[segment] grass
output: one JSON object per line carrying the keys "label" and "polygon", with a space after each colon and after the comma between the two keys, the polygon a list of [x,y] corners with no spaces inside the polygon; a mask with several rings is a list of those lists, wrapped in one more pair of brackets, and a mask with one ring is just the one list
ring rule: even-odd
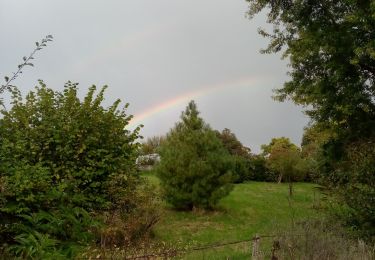
{"label": "grass", "polygon": [[[231,194],[220,201],[216,211],[208,212],[189,212],[175,211],[165,204],[162,219],[155,227],[155,240],[162,241],[172,244],[179,244],[184,247],[191,248],[204,245],[250,239],[257,234],[261,236],[272,235],[278,230],[291,225],[292,221],[297,222],[308,217],[319,215],[313,208],[319,201],[320,193],[313,188],[317,185],[305,183],[294,183],[294,197],[289,201],[287,184],[281,184],[257,182],[250,182],[242,184],[237,184]],[[229,256],[233,259],[249,259],[251,242],[200,251],[191,252],[184,256],[183,259],[224,259]],[[158,178],[149,173],[145,175],[153,184],[159,184]],[[269,239],[262,244],[269,248],[273,240]]]}

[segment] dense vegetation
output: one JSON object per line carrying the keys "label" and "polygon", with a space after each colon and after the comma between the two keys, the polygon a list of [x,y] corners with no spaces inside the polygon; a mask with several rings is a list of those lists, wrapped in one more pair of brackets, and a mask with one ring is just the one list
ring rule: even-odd
{"label": "dense vegetation", "polygon": [[[12,77],[5,77],[5,84],[0,86],[0,95],[7,91],[12,94],[9,111],[0,98],[0,255],[30,259],[61,259],[90,255],[92,247],[117,253],[118,247],[126,248],[144,245],[155,227],[154,240],[174,242],[183,239],[183,246],[188,246],[186,240],[195,239],[203,243],[214,242],[213,238],[225,241],[229,239],[247,239],[256,232],[273,232],[271,216],[277,217],[282,228],[305,233],[300,240],[294,239],[295,233],[278,237],[278,248],[288,257],[338,257],[345,256],[362,257],[359,248],[367,248],[352,243],[346,231],[351,230],[350,235],[373,243],[375,238],[375,85],[375,3],[371,1],[356,1],[248,0],[251,17],[265,9],[268,13],[268,22],[274,25],[272,34],[260,29],[261,34],[271,39],[269,46],[262,52],[269,53],[284,51],[284,57],[290,59],[290,80],[276,92],[275,98],[282,101],[288,98],[305,107],[311,121],[305,130],[301,146],[292,143],[288,138],[279,137],[262,146],[263,153],[256,155],[239,141],[234,133],[226,128],[221,132],[213,129],[200,117],[196,104],[192,100],[177,123],[166,136],[150,138],[143,145],[138,144],[140,127],[131,132],[127,128],[132,117],[126,114],[127,104],[121,109],[119,99],[106,109],[102,104],[106,87],[98,90],[93,85],[82,100],[77,96],[78,84],[68,82],[61,93],[47,87],[43,81],[25,96],[12,84],[25,66],[32,66],[33,55],[53,39],[49,35],[39,43],[29,57],[25,57]],[[330,209],[339,230],[339,237],[329,227],[333,222],[300,222],[308,215],[324,216],[322,212],[313,211],[312,207],[323,210]],[[146,179],[141,176],[136,161],[138,155],[161,155]],[[300,181],[316,182],[328,197],[323,206],[315,198],[315,184],[291,184]],[[342,222],[350,229],[343,230],[338,226]],[[287,186],[280,182],[288,182],[289,197],[286,192]],[[255,183],[251,181],[274,182],[280,183]],[[160,203],[160,196],[166,202]]]}
{"label": "dense vegetation", "polygon": [[375,5],[374,1],[361,1],[341,0],[337,1],[267,0],[247,0],[250,5],[249,16],[253,16],[264,9],[268,11],[268,22],[274,25],[272,34],[260,29],[262,35],[270,38],[270,44],[263,52],[268,53],[284,51],[284,56],[290,59],[290,80],[284,84],[284,87],[276,91],[276,98],[280,100],[291,99],[296,103],[307,106],[306,112],[311,118],[311,126],[317,135],[325,136],[309,143],[319,144],[315,160],[321,183],[330,190],[343,207],[341,216],[354,229],[371,239],[375,238],[375,206],[374,199],[375,191],[374,166],[375,119]]}
{"label": "dense vegetation", "polygon": [[92,86],[82,102],[77,98],[77,84],[68,83],[62,93],[52,90],[40,81],[38,87],[23,99],[19,91],[13,90],[12,107],[9,111],[3,109],[0,121],[0,190],[0,241],[9,245],[8,249],[17,255],[24,257],[54,257],[72,255],[75,247],[95,241],[96,233],[100,233],[103,215],[107,212],[117,212],[125,217],[137,208],[136,188],[141,182],[134,164],[137,148],[138,128],[133,133],[125,129],[131,117],[126,114],[124,109],[118,110],[119,100],[106,109],[101,106],[104,96],[105,87],[95,96],[96,87]]}

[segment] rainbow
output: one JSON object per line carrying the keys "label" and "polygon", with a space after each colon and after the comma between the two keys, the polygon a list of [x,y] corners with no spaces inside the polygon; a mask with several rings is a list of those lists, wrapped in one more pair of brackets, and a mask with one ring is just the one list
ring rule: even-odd
{"label": "rainbow", "polygon": [[259,78],[251,77],[243,78],[234,80],[227,82],[217,84],[201,86],[196,90],[191,92],[186,93],[169,100],[167,100],[152,107],[147,109],[140,113],[135,115],[128,125],[131,127],[135,127],[145,120],[157,114],[167,110],[176,106],[183,103],[186,103],[191,100],[197,98],[204,96],[230,88],[236,88],[247,87],[261,81]]}

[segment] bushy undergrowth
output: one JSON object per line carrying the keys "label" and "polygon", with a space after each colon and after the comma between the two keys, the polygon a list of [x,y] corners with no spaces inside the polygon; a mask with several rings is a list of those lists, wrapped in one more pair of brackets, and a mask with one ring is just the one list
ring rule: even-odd
{"label": "bushy undergrowth", "polygon": [[261,155],[253,155],[249,158],[237,157],[234,158],[234,173],[237,177],[236,182],[241,183],[247,181],[275,182],[277,181],[278,174],[275,172],[267,168],[266,163],[266,158]]}
{"label": "bushy undergrowth", "polygon": [[39,86],[24,99],[18,91],[14,91],[12,99],[12,107],[8,112],[3,108],[0,123],[0,241],[10,254],[27,258],[56,258],[60,256],[70,257],[74,255],[79,248],[97,240],[96,233],[104,227],[105,222],[99,216],[107,212],[121,211],[123,218],[138,209],[140,197],[137,187],[143,182],[139,177],[134,164],[138,145],[135,141],[138,137],[138,128],[133,133],[125,129],[131,117],[125,114],[125,109],[118,110],[119,100],[108,108],[103,108],[102,104],[105,87],[94,97],[95,86],[91,87],[83,102],[77,96],[77,84],[68,83],[62,93],[48,88],[42,81]]}
{"label": "bushy undergrowth", "polygon": [[126,205],[132,205],[127,203],[122,207],[120,207],[116,210],[109,212],[101,216],[105,226],[97,231],[100,238],[100,248],[112,248],[117,247],[128,248],[136,246],[141,241],[147,240],[151,238],[153,234],[152,231],[153,226],[160,220],[161,214],[161,200],[159,190],[153,185],[144,180],[141,184],[139,184],[131,197],[133,206],[127,208]]}
{"label": "bushy undergrowth", "polygon": [[328,192],[332,194],[333,207],[331,212],[340,219],[355,233],[368,241],[375,242],[375,151],[375,140],[372,138],[347,144],[341,151],[345,154],[342,159],[334,164],[331,171],[323,171],[322,182],[325,186]]}
{"label": "bushy undergrowth", "polygon": [[315,220],[311,219],[282,230],[274,239],[273,244],[273,248],[267,252],[263,252],[262,255],[267,256],[270,254],[279,259],[357,259],[370,260],[375,258],[375,244],[366,244],[363,240],[350,239],[347,231],[340,225],[329,220]]}

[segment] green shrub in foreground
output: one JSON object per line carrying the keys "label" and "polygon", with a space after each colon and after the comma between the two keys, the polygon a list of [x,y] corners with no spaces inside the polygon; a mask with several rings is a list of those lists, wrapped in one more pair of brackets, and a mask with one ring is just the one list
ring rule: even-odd
{"label": "green shrub in foreground", "polygon": [[132,132],[125,129],[131,117],[126,115],[124,110],[118,110],[119,100],[107,109],[102,107],[104,88],[94,97],[95,86],[91,87],[83,102],[77,96],[77,84],[68,83],[62,93],[48,88],[42,81],[34,92],[30,92],[24,100],[18,91],[13,92],[12,107],[9,111],[3,109],[0,124],[0,246],[7,247],[11,253],[27,258],[49,256],[50,253],[59,251],[63,255],[68,256],[73,254],[72,249],[80,245],[84,245],[93,239],[93,230],[100,226],[94,213],[115,210],[130,212],[135,205],[130,203],[139,179],[134,164],[137,147],[138,129]]}
{"label": "green shrub in foreground", "polygon": [[375,171],[374,167],[375,163],[375,139],[367,139],[367,140],[352,143],[346,147],[346,158],[339,163],[333,174],[325,176],[325,181],[332,183],[331,186],[335,192],[335,198],[338,199],[338,208],[335,212],[352,230],[363,238],[374,243],[375,241]]}

